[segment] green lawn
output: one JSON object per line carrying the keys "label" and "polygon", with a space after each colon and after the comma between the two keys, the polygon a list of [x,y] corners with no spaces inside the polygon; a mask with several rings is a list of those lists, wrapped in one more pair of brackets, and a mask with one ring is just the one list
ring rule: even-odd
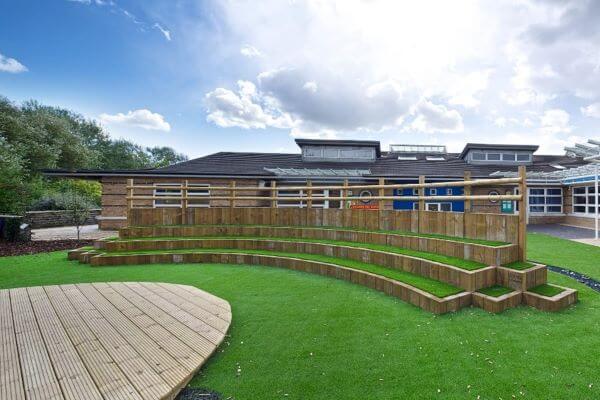
{"label": "green lawn", "polygon": [[561,239],[542,234],[534,233],[529,233],[528,238],[527,259],[545,264],[563,267],[589,276],[600,281],[600,247]]}
{"label": "green lawn", "polygon": [[[453,266],[467,270],[475,270],[487,267],[487,265],[477,261],[467,260],[457,257],[441,255],[434,253],[415,250],[386,245],[367,243],[362,243],[322,239],[291,238],[238,236],[208,236],[204,237],[162,237],[161,239],[179,240],[194,239],[245,239],[272,240],[292,242],[321,243],[358,248],[362,248],[388,252],[425,259],[431,261]],[[141,240],[140,238],[126,240],[129,241]],[[157,238],[152,238],[148,240],[161,240]]]}
{"label": "green lawn", "polygon": [[498,285],[481,289],[477,291],[479,292],[492,297],[499,297],[506,294],[510,293],[514,291],[513,289]]}
{"label": "green lawn", "polygon": [[552,297],[564,291],[564,289],[554,286],[546,284],[543,284],[529,289],[529,291],[544,296],[548,297]]}
{"label": "green lawn", "polygon": [[[232,304],[233,319],[228,338],[191,384],[221,392],[225,398],[249,399],[478,399],[580,399],[600,399],[600,380],[596,350],[600,347],[600,294],[562,275],[549,273],[550,282],[580,290],[580,303],[560,313],[545,313],[523,306],[494,316],[476,308],[463,310],[457,313],[436,316],[389,296],[351,283],[300,272],[269,267],[190,264],[107,267],[93,267],[65,260],[65,251],[41,255],[0,258],[0,287],[103,281],[161,281],[194,285],[228,300]],[[554,251],[560,253],[570,250],[571,242],[561,241]],[[581,262],[576,268],[593,269],[592,265]],[[538,251],[532,242],[530,251]]]}

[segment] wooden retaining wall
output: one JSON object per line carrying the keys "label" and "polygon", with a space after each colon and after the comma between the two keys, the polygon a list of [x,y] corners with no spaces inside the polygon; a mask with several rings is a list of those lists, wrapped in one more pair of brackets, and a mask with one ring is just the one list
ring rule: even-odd
{"label": "wooden retaining wall", "polygon": [[504,311],[509,308],[514,308],[522,303],[522,292],[518,291],[516,291],[497,297],[489,296],[482,293],[476,292],[473,293],[473,305],[492,313],[499,313]]}
{"label": "wooden retaining wall", "polygon": [[265,239],[261,240],[253,239],[202,239],[172,240],[167,239],[163,240],[142,240],[118,242],[105,242],[105,249],[109,251],[173,250],[206,248],[221,249],[261,250],[322,255],[348,259],[378,265],[427,277],[456,286],[468,291],[476,290],[494,285],[496,280],[496,272],[494,267],[487,267],[472,271],[423,259],[390,252],[330,244],[282,241]]}
{"label": "wooden retaining wall", "polygon": [[218,253],[182,253],[180,254],[157,254],[114,256],[102,256],[92,257],[90,261],[93,266],[150,264],[163,263],[212,263],[273,266],[332,277],[368,287],[398,298],[433,313],[439,314],[458,310],[471,304],[471,293],[465,292],[443,298],[443,299],[404,283],[367,272],[327,263],[291,258],[273,256],[246,254]]}
{"label": "wooden retaining wall", "polygon": [[128,214],[128,226],[227,224],[244,225],[355,227],[372,230],[394,230],[418,233],[438,234],[476,239],[500,241],[511,243],[519,243],[519,217],[514,215],[423,211],[338,209],[294,208],[188,208],[185,213],[179,208],[131,208]]}
{"label": "wooden retaining wall", "polygon": [[519,270],[503,267],[497,267],[497,284],[517,290],[521,291],[525,291],[533,287],[543,284],[547,282],[547,269],[545,265],[540,265],[538,264],[531,268],[523,270]]}
{"label": "wooden retaining wall", "polygon": [[517,260],[519,256],[517,245],[491,246],[453,241],[444,239],[409,236],[400,234],[331,229],[324,229],[309,227],[300,228],[290,227],[219,225],[221,226],[201,225],[192,225],[190,226],[163,226],[123,228],[120,232],[120,238],[167,237],[235,236],[266,237],[297,238],[345,241],[386,245],[409,249],[434,253],[480,262],[489,265],[501,265],[510,263]]}
{"label": "wooden retaining wall", "polygon": [[574,289],[560,287],[566,290],[552,297],[543,296],[536,293],[528,292],[523,292],[523,303],[541,310],[551,312],[557,312],[577,302],[578,298],[578,292]]}

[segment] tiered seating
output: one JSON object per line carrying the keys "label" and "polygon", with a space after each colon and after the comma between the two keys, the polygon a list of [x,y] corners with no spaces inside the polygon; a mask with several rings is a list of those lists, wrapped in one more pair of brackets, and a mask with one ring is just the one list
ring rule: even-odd
{"label": "tiered seating", "polygon": [[[264,226],[254,225],[192,225],[180,226],[131,227],[120,230],[119,238],[96,241],[93,249],[83,248],[70,252],[69,257],[96,266],[135,264],[178,263],[211,263],[267,265],[321,274],[361,284],[397,297],[434,313],[454,311],[472,304],[494,312],[524,303],[538,306],[544,302],[538,298],[530,296],[528,290],[546,283],[546,266],[514,264],[518,256],[517,246],[509,243],[406,232],[372,231],[349,228]],[[559,295],[561,299],[550,300],[551,307],[539,307],[546,309],[558,309],[554,304],[567,305],[576,301],[576,291],[564,290]]]}

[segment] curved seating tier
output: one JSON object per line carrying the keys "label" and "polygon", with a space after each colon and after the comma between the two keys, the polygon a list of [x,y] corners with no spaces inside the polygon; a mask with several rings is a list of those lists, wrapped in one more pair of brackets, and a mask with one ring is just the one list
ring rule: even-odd
{"label": "curved seating tier", "polygon": [[462,292],[441,298],[403,282],[362,270],[347,267],[331,263],[284,256],[219,252],[197,252],[130,254],[111,255],[110,253],[104,254],[92,254],[88,259],[92,266],[127,265],[171,263],[207,263],[253,265],[260,265],[277,267],[312,273],[344,280],[380,291],[437,314],[455,311],[471,304],[473,294],[469,292]]}
{"label": "curved seating tier", "polygon": [[467,270],[458,267],[413,256],[387,251],[362,248],[359,244],[352,246],[337,244],[330,242],[324,243],[255,238],[206,238],[168,239],[161,239],[114,241],[107,241],[102,243],[103,250],[109,252],[174,250],[189,249],[221,249],[264,250],[291,253],[302,253],[329,256],[347,259],[384,266],[388,268],[404,271],[441,281],[458,287],[468,291],[473,291],[494,285],[496,281],[496,271],[494,267],[489,266],[473,270]]}
{"label": "curved seating tier", "polygon": [[212,236],[242,236],[320,239],[378,244],[394,246],[408,249],[435,253],[480,262],[487,265],[501,265],[513,262],[518,259],[518,246],[514,244],[495,245],[485,244],[485,242],[460,238],[443,237],[436,237],[432,235],[420,235],[402,232],[382,231],[370,231],[348,228],[300,227],[237,225],[191,225],[187,226],[167,226],[133,227],[120,229],[120,237],[124,239],[130,238],[159,237],[189,237]]}

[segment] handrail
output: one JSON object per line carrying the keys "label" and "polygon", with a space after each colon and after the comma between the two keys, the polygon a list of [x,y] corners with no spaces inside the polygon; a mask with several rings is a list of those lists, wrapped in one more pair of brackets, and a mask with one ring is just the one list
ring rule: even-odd
{"label": "handrail", "polygon": [[[362,201],[379,200],[398,200],[413,201],[424,200],[429,201],[442,200],[447,201],[470,200],[505,200],[518,201],[522,199],[522,195],[472,195],[442,196],[314,196],[300,196],[296,197],[286,196],[214,196],[210,195],[196,196],[192,198],[187,197],[188,201],[192,199],[197,200],[259,200],[270,201],[274,200],[297,201],[310,200],[314,201],[337,200],[358,200]],[[140,195],[134,196],[127,196],[126,200],[181,200],[184,196]]]}

